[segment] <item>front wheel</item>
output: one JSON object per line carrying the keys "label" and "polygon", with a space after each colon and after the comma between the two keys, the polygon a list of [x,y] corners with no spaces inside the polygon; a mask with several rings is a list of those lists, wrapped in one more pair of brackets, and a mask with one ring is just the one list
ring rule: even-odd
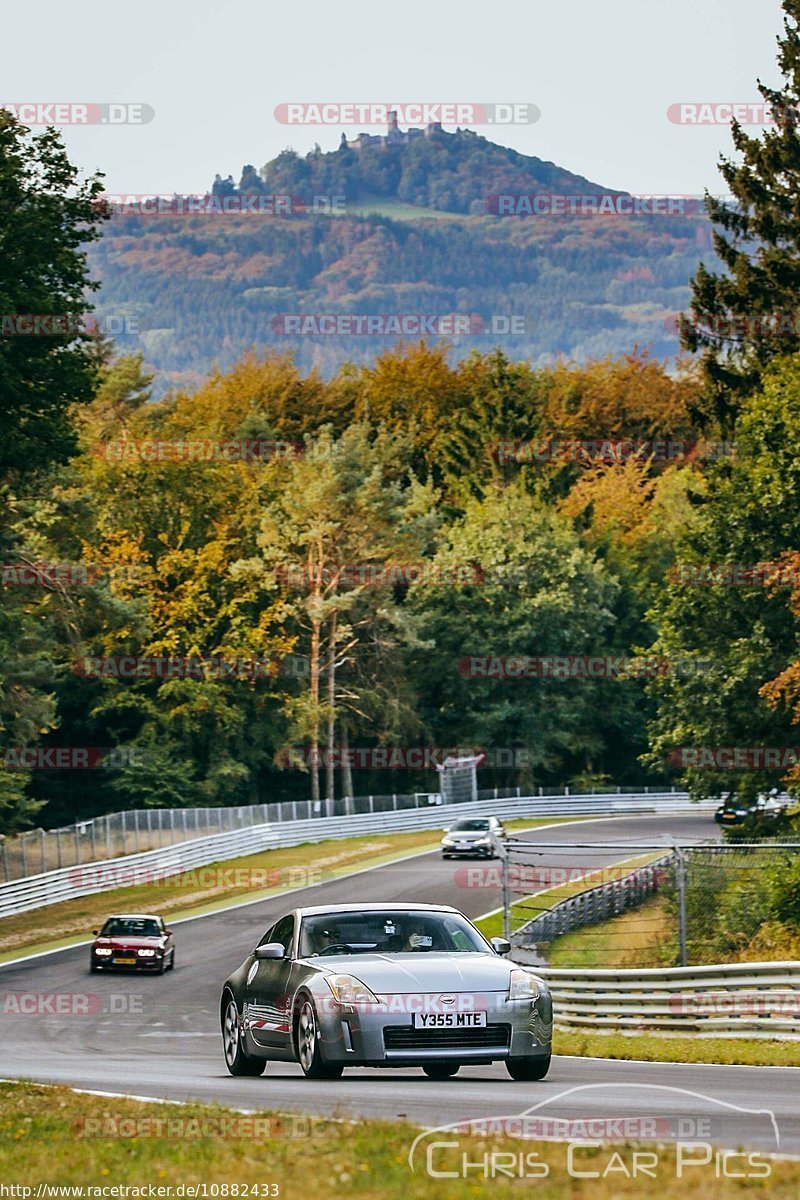
{"label": "front wheel", "polygon": [[266,1059],[250,1057],[244,1048],[237,1008],[234,1000],[231,996],[227,1003],[223,1019],[223,1045],[226,1063],[229,1073],[234,1076],[260,1076],[264,1072],[266,1065]]}
{"label": "front wheel", "polygon": [[443,1062],[439,1063],[434,1063],[424,1064],[422,1069],[428,1078],[441,1081],[455,1076],[460,1068],[461,1063],[452,1063]]}
{"label": "front wheel", "polygon": [[311,1079],[335,1079],[341,1076],[343,1069],[343,1064],[325,1063],[322,1059],[320,1047],[320,1039],[317,1015],[312,1001],[307,997],[302,1004],[299,1015],[296,1034],[296,1046],[298,1059],[305,1076]]}
{"label": "front wheel", "polygon": [[547,1075],[551,1061],[551,1055],[547,1054],[533,1057],[519,1058],[510,1058],[506,1060],[506,1067],[511,1078],[518,1081],[534,1081],[543,1079]]}

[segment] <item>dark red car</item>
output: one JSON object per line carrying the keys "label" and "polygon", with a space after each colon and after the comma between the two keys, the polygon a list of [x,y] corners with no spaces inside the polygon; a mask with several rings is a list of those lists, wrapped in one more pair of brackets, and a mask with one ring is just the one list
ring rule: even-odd
{"label": "dark red car", "polygon": [[135,970],[162,973],[175,967],[175,953],[172,930],[166,928],[162,918],[147,914],[121,914],[108,917],[101,930],[94,930],[95,937],[90,954],[90,972],[113,970]]}

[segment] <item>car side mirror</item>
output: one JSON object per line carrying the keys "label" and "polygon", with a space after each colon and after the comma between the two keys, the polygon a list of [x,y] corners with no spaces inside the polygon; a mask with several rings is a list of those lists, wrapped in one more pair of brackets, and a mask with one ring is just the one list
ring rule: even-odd
{"label": "car side mirror", "polygon": [[173,934],[173,930],[171,929],[165,929],[164,932],[166,936],[172,936]]}
{"label": "car side mirror", "polygon": [[92,932],[94,936],[99,936],[99,932],[101,932],[97,929],[94,929]]}
{"label": "car side mirror", "polygon": [[502,937],[492,937],[490,940],[492,946],[498,955],[508,955],[512,949],[510,941]]}
{"label": "car side mirror", "polygon": [[273,942],[256,947],[255,952],[256,959],[272,959],[270,960],[283,959],[286,955],[285,948],[281,943]]}

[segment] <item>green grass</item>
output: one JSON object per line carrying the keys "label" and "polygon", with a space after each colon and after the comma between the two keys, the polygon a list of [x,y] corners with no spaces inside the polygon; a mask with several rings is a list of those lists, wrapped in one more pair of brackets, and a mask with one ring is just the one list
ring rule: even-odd
{"label": "green grass", "polygon": [[343,215],[350,217],[379,215],[396,220],[411,220],[462,221],[467,219],[465,215],[441,211],[378,197],[373,199],[366,199],[356,202],[347,202]]}
{"label": "green grass", "polygon": [[547,959],[550,966],[562,968],[598,968],[667,967],[677,965],[677,941],[674,919],[668,911],[666,897],[657,895],[650,898],[639,907],[606,921],[576,930],[557,939],[547,947]]}
{"label": "green grass", "polygon": [[[469,1200],[536,1195],[537,1200],[641,1200],[682,1200],[688,1190],[702,1190],[704,1200],[731,1200],[732,1196],[762,1194],[781,1200],[800,1195],[800,1161],[771,1162],[766,1179],[730,1180],[717,1170],[713,1155],[707,1166],[691,1168],[691,1179],[677,1177],[674,1149],[658,1144],[656,1177],[627,1178],[618,1165],[604,1178],[570,1177],[565,1144],[461,1135],[454,1151],[441,1150],[432,1160],[434,1168],[451,1170],[466,1154],[472,1163],[494,1152],[506,1152],[505,1163],[516,1162],[521,1152],[549,1165],[546,1178],[516,1178],[506,1173],[469,1172],[465,1178],[433,1178],[425,1169],[424,1149],[415,1156],[413,1172],[407,1156],[419,1129],[406,1122],[314,1119],[257,1111],[245,1116],[216,1106],[163,1104],[77,1094],[66,1088],[24,1084],[0,1084],[0,1179],[5,1184],[36,1188],[39,1183],[91,1187],[147,1187],[207,1186],[206,1196],[220,1185],[248,1186],[275,1185],[249,1195],[279,1196],[281,1200],[328,1200],[332,1197],[357,1197],[363,1200]],[[606,1148],[588,1146],[572,1152],[575,1169],[600,1175],[610,1162],[632,1164],[633,1146],[616,1143]],[[531,1089],[520,1085],[517,1112],[531,1104]],[[219,1136],[220,1122],[227,1121],[228,1136]],[[479,1106],[473,1118],[489,1117]],[[129,1136],[108,1136],[122,1130]],[[189,1131],[207,1136],[185,1136]]]}
{"label": "green grass", "polygon": [[707,1063],[715,1064],[800,1067],[800,1041],[778,1041],[748,1037],[708,1037],[638,1033],[597,1033],[592,1031],[568,1030],[556,1027],[554,1034],[554,1052],[563,1055],[656,1062]]}
{"label": "green grass", "polygon": [[[516,930],[527,922],[565,900],[591,888],[608,879],[608,872],[613,870],[615,878],[657,859],[663,855],[662,850],[653,853],[622,860],[603,868],[589,872],[578,879],[522,897],[511,904],[511,929]],[[504,917],[502,910],[490,913],[476,922],[485,937],[503,936]]]}

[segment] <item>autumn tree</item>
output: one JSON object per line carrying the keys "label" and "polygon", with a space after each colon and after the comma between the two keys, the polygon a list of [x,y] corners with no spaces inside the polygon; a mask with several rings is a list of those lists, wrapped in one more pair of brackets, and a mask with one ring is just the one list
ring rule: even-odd
{"label": "autumn tree", "polygon": [[784,81],[778,89],[758,81],[758,89],[775,123],[756,136],[748,135],[736,120],[731,124],[736,159],[722,157],[719,168],[733,202],[706,194],[706,207],[715,228],[713,242],[726,273],[714,272],[701,263],[692,282],[691,314],[682,323],[682,344],[692,352],[701,350],[706,380],[703,409],[707,423],[729,430],[742,398],[755,389],[769,360],[800,348],[797,299],[800,288],[800,221],[796,201],[800,185],[800,0],[783,0],[784,30],[778,41],[778,62]]}

